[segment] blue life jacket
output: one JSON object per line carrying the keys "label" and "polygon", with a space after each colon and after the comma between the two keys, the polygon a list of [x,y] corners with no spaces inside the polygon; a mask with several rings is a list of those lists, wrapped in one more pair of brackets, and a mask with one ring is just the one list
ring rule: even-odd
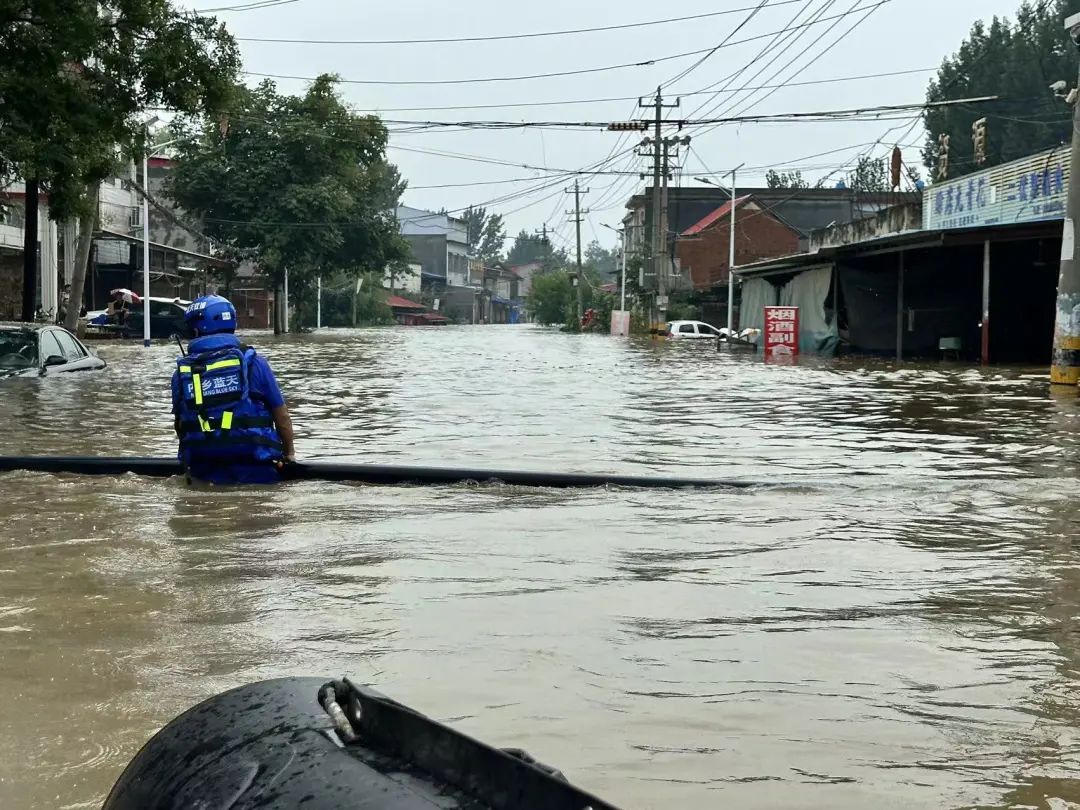
{"label": "blue life jacket", "polygon": [[188,355],[177,360],[180,395],[178,410],[180,422],[179,460],[187,467],[269,463],[282,457],[283,447],[266,403],[249,389],[249,373],[256,349],[242,346],[234,334],[219,334],[197,338],[190,343]]}

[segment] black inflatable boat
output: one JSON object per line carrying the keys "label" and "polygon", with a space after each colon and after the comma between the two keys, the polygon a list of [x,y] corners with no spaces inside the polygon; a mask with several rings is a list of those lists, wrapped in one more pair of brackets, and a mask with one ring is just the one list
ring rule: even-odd
{"label": "black inflatable boat", "polygon": [[291,677],[249,685],[221,694],[187,711],[155,735],[133,759],[112,790],[102,810],[433,810],[613,810],[612,806],[571,785],[560,773],[533,760],[521,751],[494,749],[432,720],[372,690],[343,681]]}

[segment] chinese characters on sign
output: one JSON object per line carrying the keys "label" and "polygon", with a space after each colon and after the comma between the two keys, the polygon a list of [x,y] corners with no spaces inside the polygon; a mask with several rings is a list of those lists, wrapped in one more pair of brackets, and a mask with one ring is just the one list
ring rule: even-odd
{"label": "chinese characters on sign", "polygon": [[1068,180],[1069,148],[1058,148],[969,175],[950,182],[934,184],[924,192],[923,207],[924,227],[929,230],[975,227],[1063,218]]}
{"label": "chinese characters on sign", "polygon": [[799,307],[766,306],[764,310],[764,344],[766,361],[781,358],[791,358],[797,356],[799,352]]}

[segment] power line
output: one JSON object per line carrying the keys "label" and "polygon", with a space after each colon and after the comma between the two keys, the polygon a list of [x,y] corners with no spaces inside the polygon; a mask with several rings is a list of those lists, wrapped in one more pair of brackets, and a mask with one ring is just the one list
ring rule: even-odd
{"label": "power line", "polygon": [[[329,39],[301,39],[258,37],[236,37],[238,41],[290,44],[334,45],[364,45],[369,46],[468,43],[528,39],[541,38],[641,28],[718,17],[750,10],[754,7],[747,7],[699,14],[646,21],[584,28],[496,35],[414,39],[341,40]],[[777,0],[772,6],[780,6],[803,2],[803,0]]]}
{"label": "power line", "polygon": [[191,10],[196,14],[202,14],[226,12],[259,10],[261,9],[300,2],[300,0],[256,0],[253,2],[231,6],[197,9]]}
{"label": "power line", "polygon": [[[514,76],[481,77],[464,79],[390,80],[369,80],[337,78],[337,82],[348,84],[396,86],[437,85],[454,85],[511,82],[591,74],[626,69],[652,66],[660,63],[713,52],[719,48],[714,47],[657,57],[643,61],[564,71]],[[242,71],[246,75],[265,78],[307,81],[316,81],[315,77]],[[772,36],[773,32],[735,41],[730,41],[723,47],[732,47]],[[805,25],[815,25],[845,16],[841,14],[830,17],[824,17]]]}
{"label": "power line", "polygon": [[751,10],[749,15],[718,44],[713,48],[706,52],[704,56],[689,67],[685,69],[671,79],[661,85],[662,88],[666,88],[672,84],[684,78],[703,64],[713,55],[722,48],[743,28],[752,21],[755,16],[767,5],[769,4],[769,0],[762,0],[759,4]]}
{"label": "power line", "polygon": [[797,21],[811,6],[812,2],[797,11],[789,20],[783,29],[774,33],[772,40],[753,56],[749,62],[737,71],[703,89],[710,90],[722,84],[720,90],[715,92],[712,98],[699,105],[690,115],[694,115],[711,104],[721,92],[726,92],[730,85],[775,47],[780,40],[792,32]]}
{"label": "power line", "polygon": [[[374,108],[348,107],[351,111],[361,113],[373,113],[454,111],[478,109],[500,109],[540,107],[637,101],[641,96],[628,96],[626,97],[609,97],[531,102],[520,102],[424,107],[382,107]],[[737,93],[746,90],[760,90],[777,88],[811,86],[935,72],[937,67],[923,68],[835,77],[799,82],[790,82],[774,85],[769,84],[723,91],[701,90],[677,93],[681,97],[710,94],[714,96],[720,92]],[[153,111],[170,111],[164,108],[147,108]]]}
{"label": "power line", "polygon": [[[880,2],[873,5],[857,8],[862,0],[855,0],[848,13],[865,12],[861,18],[857,20],[844,32],[788,78],[792,78],[810,67],[849,35],[884,3]],[[818,42],[813,42],[801,51],[770,76],[766,81],[771,81],[804,56]],[[740,108],[737,114],[743,114],[754,107],[759,105],[775,93],[780,88],[776,88],[754,102]],[[739,105],[733,102],[721,111],[720,115],[726,114],[734,107]],[[822,39],[840,23],[839,19],[822,34]],[[752,92],[744,101],[753,97]],[[709,129],[702,133],[698,137],[712,130]]]}

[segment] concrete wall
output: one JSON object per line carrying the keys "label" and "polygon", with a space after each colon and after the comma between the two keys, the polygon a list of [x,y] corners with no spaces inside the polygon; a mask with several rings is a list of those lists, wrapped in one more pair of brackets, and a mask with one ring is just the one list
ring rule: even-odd
{"label": "concrete wall", "polygon": [[413,261],[421,266],[423,272],[445,279],[447,275],[447,256],[446,237],[441,235],[432,236],[428,235],[423,236],[406,234],[405,239],[409,243]]}
{"label": "concrete wall", "polygon": [[[782,222],[766,213],[755,202],[749,201],[736,210],[736,265],[743,265],[769,258],[793,254],[798,251],[799,234]],[[687,274],[695,289],[704,290],[727,284],[729,269],[729,251],[730,219],[725,217],[697,235],[680,239],[677,246],[680,265]]]}
{"label": "concrete wall", "polygon": [[884,209],[873,216],[813,231],[809,238],[809,252],[814,252],[822,248],[853,244],[871,239],[909,231],[922,229],[922,203],[911,203]]}

